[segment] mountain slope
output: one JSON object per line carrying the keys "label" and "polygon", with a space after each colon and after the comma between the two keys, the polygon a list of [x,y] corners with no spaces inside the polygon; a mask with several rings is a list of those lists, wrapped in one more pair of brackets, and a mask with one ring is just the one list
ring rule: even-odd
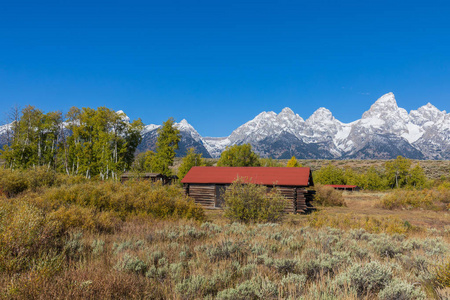
{"label": "mountain slope", "polygon": [[[196,150],[197,153],[201,153],[205,158],[210,158],[211,156],[209,152],[204,145],[205,143],[202,138],[194,128],[184,119],[180,123],[175,123],[175,127],[180,130],[181,140],[179,144],[179,148],[176,152],[178,156],[184,156],[188,149],[192,147]],[[137,151],[142,152],[149,150],[156,151],[157,129],[161,127],[158,125],[150,124],[145,127],[142,133],[142,143],[138,146]]]}
{"label": "mountain slope", "polygon": [[[299,158],[334,159],[389,159],[401,155],[409,158],[420,159],[450,159],[450,115],[445,111],[441,111],[430,103],[408,113],[405,109],[398,107],[397,102],[393,93],[387,93],[378,99],[359,119],[349,123],[344,123],[336,119],[328,109],[321,107],[305,120],[289,108],[285,108],[279,113],[271,112],[262,112],[251,120],[240,126],[227,137],[203,137],[184,119],[174,125],[180,130],[182,137],[177,155],[183,156],[190,147],[194,147],[198,153],[202,153],[204,157],[217,157],[229,146],[250,143],[255,151],[264,157],[283,158],[289,158],[293,155]],[[157,130],[161,125],[150,124],[146,126],[142,132],[143,138],[142,142],[138,147],[138,152],[154,150],[157,138]],[[8,125],[2,125],[0,129],[0,145],[6,143],[6,129]],[[129,118],[121,111],[117,112],[123,114],[123,118],[129,122]]]}

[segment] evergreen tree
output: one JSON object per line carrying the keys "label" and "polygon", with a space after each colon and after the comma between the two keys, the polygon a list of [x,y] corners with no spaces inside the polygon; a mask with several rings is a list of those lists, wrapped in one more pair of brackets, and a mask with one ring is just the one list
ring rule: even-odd
{"label": "evergreen tree", "polygon": [[299,164],[295,156],[292,156],[290,160],[287,163],[287,167],[301,167],[301,166],[300,162]]}
{"label": "evergreen tree", "polygon": [[182,162],[178,170],[178,177],[180,180],[184,178],[191,168],[195,166],[200,166],[204,165],[204,160],[203,162],[202,154],[199,154],[195,153],[195,149],[194,148],[190,148],[187,152],[185,157],[183,157]]}
{"label": "evergreen tree", "polygon": [[222,152],[221,156],[216,166],[222,166],[243,167],[256,166],[260,166],[260,161],[258,155],[252,151],[252,148],[250,144],[245,144],[241,145],[235,145],[226,148],[226,150]]}

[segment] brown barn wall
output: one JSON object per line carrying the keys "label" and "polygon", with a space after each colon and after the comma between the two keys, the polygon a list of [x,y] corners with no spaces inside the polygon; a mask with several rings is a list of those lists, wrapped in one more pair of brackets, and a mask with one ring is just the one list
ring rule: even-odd
{"label": "brown barn wall", "polygon": [[215,185],[213,184],[204,185],[198,184],[189,184],[189,186],[187,190],[188,195],[195,200],[196,203],[198,203],[207,208],[214,208],[215,206]]}

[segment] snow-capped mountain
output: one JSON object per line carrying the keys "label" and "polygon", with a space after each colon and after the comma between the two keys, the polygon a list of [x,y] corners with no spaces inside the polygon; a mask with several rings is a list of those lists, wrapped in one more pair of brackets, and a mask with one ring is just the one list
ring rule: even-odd
{"label": "snow-capped mountain", "polygon": [[[336,159],[356,158],[361,159],[389,159],[401,155],[409,158],[420,159],[450,159],[450,115],[445,111],[441,111],[430,103],[408,113],[405,109],[398,107],[395,97],[393,93],[388,93],[380,97],[360,119],[350,123],[343,123],[336,119],[328,109],[321,107],[305,120],[289,108],[285,108],[278,114],[272,111],[259,113],[255,118],[240,126],[227,137],[203,137],[184,119],[174,125],[180,130],[182,137],[177,154],[183,156],[190,147],[194,147],[198,153],[202,153],[204,157],[218,157],[227,146],[250,143],[255,151],[264,157],[283,158],[289,158],[293,155],[299,158]],[[142,130],[143,140],[139,146],[138,151],[154,150],[157,138],[157,130],[161,125],[149,124]],[[8,125],[2,125],[0,129],[0,143],[6,144],[6,129]],[[130,120],[123,111],[118,111],[126,122]]]}
{"label": "snow-capped mountain", "polygon": [[10,124],[8,124],[0,126],[0,149],[2,149],[4,145],[6,145],[8,143],[7,138],[7,132],[10,126]]}
{"label": "snow-capped mountain", "polygon": [[335,158],[339,159],[352,158],[368,159],[373,158],[394,158],[399,155],[417,159],[450,159],[450,114],[440,110],[429,103],[409,113],[403,108],[398,107],[395,97],[393,93],[388,93],[380,97],[360,119],[350,123],[343,123],[336,119],[328,109],[319,107],[306,121],[287,107],[278,114],[271,112],[263,112],[250,121],[242,125],[227,138],[205,138],[206,147],[213,157],[217,157],[226,146],[245,143],[250,143],[260,155],[278,158],[286,158],[294,155],[300,158]]}
{"label": "snow-capped mountain", "polygon": [[[179,149],[176,151],[178,156],[184,156],[188,149],[192,147],[195,148],[196,152],[201,154],[207,158],[211,157],[210,153],[205,147],[205,143],[203,139],[197,131],[184,119],[180,122],[173,125],[180,130],[181,136],[181,140],[179,144]],[[150,124],[145,126],[142,132],[143,139],[137,150],[140,152],[143,152],[149,150],[155,150],[156,146],[157,135],[157,129],[161,127],[161,125]]]}

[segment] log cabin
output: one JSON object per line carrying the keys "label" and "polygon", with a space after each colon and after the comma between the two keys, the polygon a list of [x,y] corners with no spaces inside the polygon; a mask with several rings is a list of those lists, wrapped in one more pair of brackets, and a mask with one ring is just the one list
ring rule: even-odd
{"label": "log cabin", "polygon": [[186,175],[181,182],[185,190],[185,194],[189,196],[204,207],[212,209],[222,208],[224,204],[224,194],[227,188],[239,178],[243,178],[249,182],[265,186],[269,189],[276,187],[289,202],[285,210],[286,213],[307,213],[315,210],[311,203],[313,199],[315,191],[307,189],[314,185],[310,168],[304,167],[298,168],[294,167],[290,168],[286,167],[193,167]]}

